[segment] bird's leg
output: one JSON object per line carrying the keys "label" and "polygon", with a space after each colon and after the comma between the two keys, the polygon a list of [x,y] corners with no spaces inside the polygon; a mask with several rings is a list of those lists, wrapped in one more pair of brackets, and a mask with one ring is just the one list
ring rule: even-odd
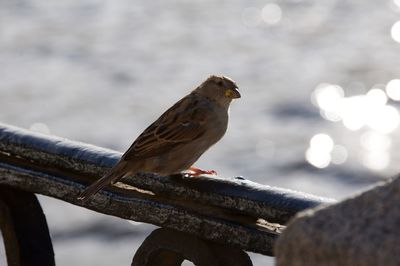
{"label": "bird's leg", "polygon": [[198,176],[203,174],[216,175],[217,175],[217,172],[214,170],[203,170],[196,167],[192,167],[194,166],[190,167],[187,171],[190,175],[194,176]]}

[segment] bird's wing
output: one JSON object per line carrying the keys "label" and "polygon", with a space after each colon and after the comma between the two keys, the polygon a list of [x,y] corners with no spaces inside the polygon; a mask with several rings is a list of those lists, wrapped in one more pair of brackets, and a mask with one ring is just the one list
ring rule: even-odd
{"label": "bird's wing", "polygon": [[198,99],[191,95],[189,95],[182,99],[165,112],[165,113],[145,130],[135,141],[123,156],[124,160],[149,158],[161,154],[178,145],[190,142],[198,138],[204,134],[206,130],[205,124],[208,116],[210,115],[210,109],[200,104]]}

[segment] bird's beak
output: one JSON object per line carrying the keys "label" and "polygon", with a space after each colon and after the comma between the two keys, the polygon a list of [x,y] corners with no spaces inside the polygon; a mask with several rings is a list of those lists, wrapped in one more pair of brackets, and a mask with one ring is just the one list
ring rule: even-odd
{"label": "bird's beak", "polygon": [[234,99],[241,98],[241,94],[239,93],[238,88],[234,88],[230,90],[232,91],[231,97]]}
{"label": "bird's beak", "polygon": [[233,88],[230,88],[225,90],[225,96],[232,99],[241,98],[241,96],[239,92],[237,87]]}

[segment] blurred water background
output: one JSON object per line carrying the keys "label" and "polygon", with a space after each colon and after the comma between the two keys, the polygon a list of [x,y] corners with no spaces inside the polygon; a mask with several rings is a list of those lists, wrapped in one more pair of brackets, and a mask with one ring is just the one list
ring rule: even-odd
{"label": "blurred water background", "polygon": [[[202,168],[217,170],[221,176],[243,176],[260,183],[299,190],[340,200],[398,172],[398,162],[400,158],[398,133],[400,89],[400,1],[279,0],[235,1],[128,1],[62,0],[50,1],[26,0],[0,0],[0,122],[118,150],[124,151],[141,131],[167,108],[211,74],[224,74],[237,81],[243,97],[232,104],[229,129],[224,139],[205,154],[196,165]],[[128,265],[137,247],[154,227],[150,225],[129,223],[123,220],[99,214],[45,197],[40,197],[50,227],[58,265]],[[254,265],[273,265],[273,260],[263,256],[252,254]],[[1,264],[5,265],[3,250]]]}

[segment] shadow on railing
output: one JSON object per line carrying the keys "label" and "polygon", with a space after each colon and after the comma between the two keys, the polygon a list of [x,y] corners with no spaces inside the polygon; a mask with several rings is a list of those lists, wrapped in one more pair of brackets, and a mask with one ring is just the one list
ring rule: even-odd
{"label": "shadow on railing", "polygon": [[225,178],[210,176],[190,178],[179,175],[169,176],[160,176],[153,174],[140,174],[108,187],[84,203],[77,200],[77,196],[89,184],[101,176],[119,160],[120,153],[86,144],[32,132],[0,123],[0,224],[3,235],[9,265],[54,265],[54,256],[46,222],[40,206],[33,192],[56,198],[102,213],[140,222],[149,223],[163,227],[154,231],[144,242],[135,255],[131,265],[180,265],[185,258],[197,265],[252,265],[250,259],[244,251],[250,251],[272,256],[274,243],[286,223],[299,211],[325,203],[333,203],[333,200],[294,191],[257,184],[241,177]]}

